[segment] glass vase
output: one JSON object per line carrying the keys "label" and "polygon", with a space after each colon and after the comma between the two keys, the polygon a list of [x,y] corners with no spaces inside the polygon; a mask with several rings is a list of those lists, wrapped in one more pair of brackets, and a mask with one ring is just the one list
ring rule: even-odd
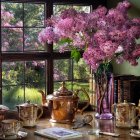
{"label": "glass vase", "polygon": [[101,75],[95,75],[96,89],[96,112],[95,117],[98,119],[112,119],[113,117],[113,113],[112,115],[111,110],[113,103],[114,96],[113,83],[114,83],[113,80],[113,73],[109,71],[110,72],[106,71],[101,71],[103,72],[99,74]]}

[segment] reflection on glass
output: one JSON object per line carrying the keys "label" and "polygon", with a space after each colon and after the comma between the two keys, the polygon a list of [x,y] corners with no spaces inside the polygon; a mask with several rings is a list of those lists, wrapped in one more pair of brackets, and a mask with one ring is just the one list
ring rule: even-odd
{"label": "reflection on glass", "polygon": [[2,37],[1,35],[2,39],[2,51],[22,51],[23,49],[23,30],[20,28],[9,28],[5,29],[7,28],[2,28]]}
{"label": "reflection on glass", "polygon": [[41,29],[39,28],[26,28],[25,30],[24,43],[25,47],[24,48],[25,51],[33,51],[34,50],[39,51],[40,49],[40,51],[45,49],[45,47],[40,44],[38,40],[38,35]]}

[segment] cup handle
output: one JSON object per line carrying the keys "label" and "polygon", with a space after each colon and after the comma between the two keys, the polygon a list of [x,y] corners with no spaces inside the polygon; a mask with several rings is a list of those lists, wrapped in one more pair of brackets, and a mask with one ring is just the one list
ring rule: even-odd
{"label": "cup handle", "polygon": [[89,106],[90,102],[90,98],[87,92],[83,87],[82,89],[80,89],[76,91],[76,95],[79,96],[77,95],[81,92],[80,91],[84,94],[85,94],[87,98],[87,102],[83,108],[82,109],[78,109],[77,112],[81,112],[79,113],[83,114],[83,111]]}
{"label": "cup handle", "polygon": [[42,115],[43,113],[43,107],[42,106],[38,106],[38,108],[37,113],[39,109],[40,111],[40,112],[37,117],[38,120]]}

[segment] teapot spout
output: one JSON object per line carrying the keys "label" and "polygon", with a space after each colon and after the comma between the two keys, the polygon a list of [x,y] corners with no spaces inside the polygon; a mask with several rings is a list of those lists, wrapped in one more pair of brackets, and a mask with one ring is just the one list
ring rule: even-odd
{"label": "teapot spout", "polygon": [[45,93],[41,90],[39,90],[37,91],[41,94],[42,98],[42,105],[46,105],[47,102]]}

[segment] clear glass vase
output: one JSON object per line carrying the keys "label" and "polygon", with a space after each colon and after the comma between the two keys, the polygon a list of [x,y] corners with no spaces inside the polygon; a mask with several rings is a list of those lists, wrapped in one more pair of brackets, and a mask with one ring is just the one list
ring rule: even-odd
{"label": "clear glass vase", "polygon": [[96,112],[95,117],[98,119],[112,119],[113,117],[113,113],[112,115],[111,110],[113,103],[114,96],[113,83],[114,83],[113,80],[113,74],[112,69],[105,69],[103,68],[101,72],[100,70],[100,74],[96,74],[95,76],[96,86]]}

